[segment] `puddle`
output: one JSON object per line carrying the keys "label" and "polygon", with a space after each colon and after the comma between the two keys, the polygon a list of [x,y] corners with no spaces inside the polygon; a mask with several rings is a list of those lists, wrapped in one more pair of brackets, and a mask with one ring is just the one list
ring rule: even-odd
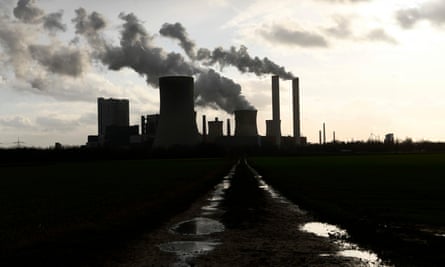
{"label": "puddle", "polygon": [[202,217],[198,217],[187,221],[181,222],[173,226],[171,230],[176,233],[186,235],[208,235],[210,234],[224,231],[225,227],[222,223],[216,220],[211,219]]}
{"label": "puddle", "polygon": [[351,250],[347,250],[339,251],[337,255],[344,257],[348,257],[360,259],[361,261],[365,263],[369,266],[387,266],[383,264],[383,263],[376,254],[368,251],[349,249]]}
{"label": "puddle", "polygon": [[[372,267],[391,266],[384,263],[375,253],[361,249],[355,244],[347,242],[346,240],[349,236],[346,230],[342,229],[337,226],[326,223],[316,222],[309,222],[300,226],[300,231],[311,233],[318,236],[326,238],[331,238],[339,246],[340,250],[334,255],[324,253],[319,255],[321,257],[326,257],[335,256],[355,258],[359,260],[366,266]],[[299,206],[293,203],[276,191],[263,180],[261,175],[246,162],[247,166],[252,172],[259,183],[259,187],[269,193],[271,197],[279,202],[287,205],[292,210],[301,214],[307,214],[307,212],[299,208]]]}
{"label": "puddle", "polygon": [[[221,207],[221,203],[224,199],[225,192],[231,185],[231,180],[235,172],[238,162],[232,168],[219,184],[215,186],[207,201],[206,205],[202,206],[200,216],[206,216],[204,217],[197,217],[190,220],[183,221],[171,227],[170,230],[173,233],[188,236],[188,235],[193,236],[194,239],[207,239],[211,234],[225,231],[225,227],[220,221],[216,220],[221,214],[225,212]],[[161,251],[172,253],[176,254],[177,262],[172,266],[193,266],[193,263],[190,263],[194,258],[211,251],[217,246],[222,243],[211,239],[209,240],[175,241],[163,243],[158,246]],[[208,218],[209,217],[217,218],[216,219]]]}
{"label": "puddle", "polygon": [[301,231],[310,233],[314,234],[318,236],[325,237],[344,238],[348,237],[346,230],[341,229],[337,226],[325,223],[317,222],[310,222],[301,226],[300,229]]}

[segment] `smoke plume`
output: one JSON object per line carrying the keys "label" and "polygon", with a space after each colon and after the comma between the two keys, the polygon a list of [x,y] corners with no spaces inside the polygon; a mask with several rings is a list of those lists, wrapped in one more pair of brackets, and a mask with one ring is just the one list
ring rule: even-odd
{"label": "smoke plume", "polygon": [[41,9],[35,6],[34,5],[34,1],[32,0],[19,0],[16,7],[14,8],[13,12],[15,17],[20,20],[26,23],[38,23],[43,19],[45,12]]}
{"label": "smoke plume", "polygon": [[199,49],[197,58],[207,66],[218,64],[222,69],[227,65],[236,67],[241,73],[253,73],[259,76],[266,74],[271,74],[278,75],[284,79],[293,79],[294,75],[291,73],[286,71],[285,68],[278,65],[266,57],[262,59],[258,57],[251,57],[248,52],[246,46],[242,46],[238,49],[232,46],[229,50],[226,50],[221,47],[216,48],[212,51],[204,48]]}
{"label": "smoke plume", "polygon": [[218,64],[222,70],[225,66],[232,66],[237,68],[242,73],[253,73],[259,76],[270,74],[278,75],[284,79],[292,79],[296,77],[290,72],[286,71],[284,67],[278,65],[266,57],[262,59],[258,57],[253,57],[249,55],[247,47],[241,45],[238,49],[232,46],[231,48],[227,50],[221,47],[216,48],[212,51],[206,48],[200,48],[195,57],[195,43],[188,38],[188,35],[184,27],[179,23],[171,24],[165,23],[160,30],[161,35],[179,40],[180,45],[191,59],[196,59],[207,66],[213,66]]}
{"label": "smoke plume", "polygon": [[196,58],[195,51],[195,43],[191,40],[188,37],[188,35],[184,27],[179,23],[172,24],[166,23],[165,22],[159,32],[162,36],[178,39],[180,43],[181,48],[182,47],[189,58],[194,59]]}
{"label": "smoke plume", "polygon": [[51,13],[46,15],[44,10],[41,9],[34,5],[34,0],[19,0],[16,7],[14,8],[13,13],[15,17],[25,23],[32,24],[38,24],[42,23],[45,29],[52,32],[60,30],[61,31],[66,31],[66,26],[62,22],[63,10],[55,13]]}
{"label": "smoke plume", "polygon": [[[229,78],[223,77],[212,69],[199,67],[188,61],[179,53],[167,52],[161,48],[153,45],[153,36],[150,35],[137,17],[133,14],[120,14],[119,17],[123,22],[120,38],[120,46],[111,45],[102,38],[100,32],[103,28],[103,19],[96,20],[103,17],[96,13],[87,14],[84,10],[78,10],[76,18],[72,21],[76,23],[76,32],[86,38],[93,49],[93,55],[111,70],[119,70],[123,68],[130,68],[146,78],[147,83],[157,87],[159,77],[169,75],[197,75],[195,95],[197,104],[203,106],[218,107],[230,113],[237,109],[247,109],[253,107],[244,97],[241,93],[241,86]],[[170,26],[164,26],[164,32],[171,32]],[[193,51],[192,46],[190,51]]]}
{"label": "smoke plume", "polygon": [[197,105],[213,107],[213,108],[220,107],[230,113],[239,109],[253,109],[253,107],[245,98],[241,93],[241,86],[233,81],[223,76],[211,69],[199,74],[195,84],[195,90],[197,97],[195,101]]}
{"label": "smoke plume", "polygon": [[153,41],[155,37],[148,32],[141,21],[133,14],[120,13],[119,18],[122,22],[118,44],[111,42],[104,33],[108,23],[104,16],[96,12],[88,12],[82,8],[77,9],[72,20],[76,34],[71,43],[66,43],[54,34],[58,31],[66,31],[67,27],[63,22],[63,11],[48,14],[42,9],[36,6],[33,0],[20,0],[12,11],[14,18],[0,16],[0,47],[5,54],[0,57],[0,61],[14,72],[16,79],[27,82],[32,87],[48,92],[64,84],[73,84],[76,77],[87,75],[92,62],[101,64],[112,70],[120,70],[124,68],[130,68],[144,77],[148,84],[157,87],[159,77],[169,75],[186,75],[195,76],[195,96],[197,105],[223,109],[230,113],[237,109],[254,109],[242,94],[239,84],[215,71],[212,67],[217,65],[222,69],[226,66],[233,66],[243,73],[249,72],[257,75],[276,74],[288,80],[294,76],[267,58],[251,57],[243,45],[239,48],[231,47],[228,51],[220,47],[212,51],[204,48],[197,49],[195,43],[190,39],[184,27],[179,23],[171,24],[165,23],[159,31],[161,35],[178,40],[187,57],[179,53],[166,51],[162,48],[155,45]]}
{"label": "smoke plume", "polygon": [[63,11],[58,11],[60,12],[52,13],[51,13],[45,16],[44,19],[43,25],[46,30],[54,32],[57,31],[61,31],[65,32],[66,30],[66,25],[62,23]]}

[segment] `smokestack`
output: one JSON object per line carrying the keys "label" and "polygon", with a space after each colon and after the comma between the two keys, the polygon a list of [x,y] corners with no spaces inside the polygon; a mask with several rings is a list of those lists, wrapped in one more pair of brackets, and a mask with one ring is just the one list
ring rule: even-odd
{"label": "smokestack", "polygon": [[206,116],[204,115],[202,115],[202,138],[204,143],[206,141],[207,129],[206,130],[207,125],[206,120]]}
{"label": "smokestack", "polygon": [[227,119],[227,136],[231,136],[231,130],[230,119]]}
{"label": "smokestack", "polygon": [[142,115],[141,118],[141,135],[145,136],[147,134],[146,129],[147,131],[146,124],[147,126],[145,116]]}
{"label": "smokestack", "polygon": [[277,146],[280,146],[281,137],[280,122],[280,108],[279,87],[279,76],[273,74],[272,79],[272,113],[273,126],[274,124],[273,134],[275,138],[275,142]]}
{"label": "smokestack", "polygon": [[323,123],[323,144],[326,144],[326,134],[325,127],[325,123]]}
{"label": "smokestack", "polygon": [[257,110],[236,110],[235,112],[234,110],[235,116],[235,136],[239,136],[248,137],[258,136],[257,128],[257,124],[256,120],[257,116]]}
{"label": "smokestack", "polygon": [[335,131],[333,131],[333,143],[337,142],[336,141]]}
{"label": "smokestack", "polygon": [[319,130],[319,144],[322,144],[322,132],[323,131]]}
{"label": "smokestack", "polygon": [[200,140],[196,124],[194,108],[194,84],[193,77],[185,76],[168,76],[159,78],[160,106],[160,114],[159,123],[154,143],[154,147],[162,147],[167,148],[175,145],[186,146],[192,146],[198,144]]}
{"label": "smokestack", "polygon": [[301,137],[300,128],[300,113],[299,92],[299,78],[296,78],[292,80],[292,91],[293,99],[292,97],[293,103],[293,134],[296,141],[296,144],[300,144],[300,135]]}
{"label": "smokestack", "polygon": [[267,137],[271,137],[274,136],[274,121],[272,120],[266,120],[266,135]]}

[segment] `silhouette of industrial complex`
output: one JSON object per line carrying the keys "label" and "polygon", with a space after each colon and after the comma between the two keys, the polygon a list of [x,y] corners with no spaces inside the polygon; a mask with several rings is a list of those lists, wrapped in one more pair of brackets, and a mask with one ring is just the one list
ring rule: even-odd
{"label": "silhouette of industrial complex", "polygon": [[144,145],[154,148],[168,149],[174,147],[192,147],[202,144],[212,144],[227,147],[274,147],[278,148],[284,145],[298,145],[306,143],[306,138],[300,135],[299,79],[292,79],[293,129],[294,137],[282,137],[281,131],[279,90],[279,76],[275,75],[272,78],[272,110],[273,116],[272,120],[266,120],[266,136],[259,136],[257,128],[257,109],[240,109],[234,111],[235,119],[235,127],[234,134],[231,133],[231,121],[227,118],[226,125],[226,136],[223,132],[223,121],[217,118],[213,121],[208,121],[204,114],[202,118],[202,133],[198,133],[196,113],[194,109],[194,78],[189,76],[167,76],[159,78],[160,106],[160,113],[141,116],[140,132],[139,125],[129,125],[129,101],[125,99],[112,99],[98,98],[98,136],[88,136],[87,147],[115,147]]}

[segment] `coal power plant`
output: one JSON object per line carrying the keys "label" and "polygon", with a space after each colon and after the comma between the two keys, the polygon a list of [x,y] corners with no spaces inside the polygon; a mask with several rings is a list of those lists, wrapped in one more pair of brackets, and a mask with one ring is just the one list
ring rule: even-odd
{"label": "coal power plant", "polygon": [[[98,136],[89,136],[87,146],[135,146],[142,145],[156,149],[169,149],[177,147],[193,148],[201,144],[208,144],[217,145],[225,148],[238,147],[270,147],[279,148],[285,145],[299,145],[307,142],[300,134],[299,78],[294,78],[291,82],[293,115],[293,137],[282,137],[281,132],[280,103],[280,91],[279,76],[275,75],[271,79],[272,97],[272,120],[266,120],[266,136],[260,136],[258,132],[257,121],[258,110],[251,108],[238,109],[233,111],[235,127],[232,136],[230,119],[226,119],[226,135],[224,135],[224,120],[216,119],[208,122],[206,115],[202,115],[202,134],[198,132],[195,108],[195,99],[194,78],[190,76],[165,76],[159,78],[159,87],[160,105],[159,114],[141,115],[141,134],[139,135],[137,126],[129,126],[129,101],[125,99],[98,99]],[[106,134],[109,130],[113,135]]]}
{"label": "coal power plant", "polygon": [[196,123],[196,117],[194,109],[194,81],[193,77],[181,76],[168,76],[159,78],[160,108],[160,117],[157,131],[153,146],[159,148],[168,148],[174,146],[193,146],[198,144],[200,140]]}

